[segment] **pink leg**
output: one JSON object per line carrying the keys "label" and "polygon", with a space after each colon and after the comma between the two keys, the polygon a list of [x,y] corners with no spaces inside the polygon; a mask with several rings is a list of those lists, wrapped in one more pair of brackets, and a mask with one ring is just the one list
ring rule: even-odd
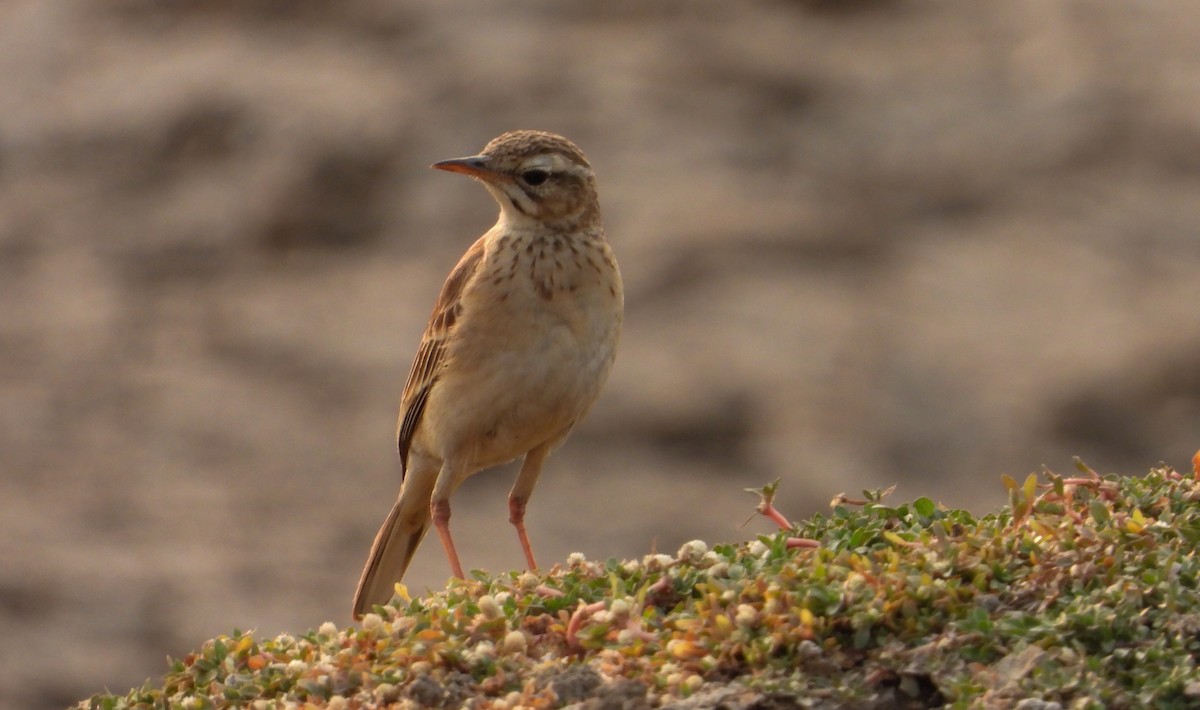
{"label": "pink leg", "polygon": [[527,500],[521,498],[509,497],[510,521],[516,529],[526,559],[528,570],[536,570],[537,566],[524,524],[524,518]]}
{"label": "pink leg", "polygon": [[526,506],[539,475],[544,460],[549,452],[550,445],[548,443],[536,447],[527,453],[521,469],[509,495],[510,521],[516,529],[526,560],[529,570],[536,570],[537,566],[524,524]]}
{"label": "pink leg", "polygon": [[449,530],[450,508],[448,500],[431,502],[431,515],[435,526],[444,547],[454,576],[460,579],[466,579],[463,571]]}

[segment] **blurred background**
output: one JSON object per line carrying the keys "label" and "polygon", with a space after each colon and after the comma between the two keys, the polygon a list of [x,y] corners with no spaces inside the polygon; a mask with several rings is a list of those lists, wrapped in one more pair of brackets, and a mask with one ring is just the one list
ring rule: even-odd
{"label": "blurred background", "polygon": [[[674,550],[689,538],[736,542],[770,530],[742,489],[782,477],[781,509],[796,519],[825,509],[834,494],[899,483],[896,500],[926,496],[983,514],[1006,500],[999,475],[1068,469],[1074,453],[1102,472],[1140,473],[1162,460],[1183,469],[1200,440],[1200,6],[1175,2],[917,2],[913,0],[435,3],[244,0],[6,0],[0,7],[0,640],[0,707],[58,708],[105,688],[121,691],[166,671],[165,661],[236,627],[268,635],[349,621],[350,598],[372,539],[400,485],[393,435],[399,394],[438,288],[462,251],[493,222],[497,208],[477,183],[427,169],[431,161],[471,154],[503,130],[534,127],[567,134],[588,153],[598,174],[606,223],[627,282],[626,332],[610,384],[590,416],[549,463],[530,506],[529,528],[546,566],[577,550],[599,559]],[[506,518],[511,467],[471,479],[454,500],[454,528],[465,565],[496,571],[519,567],[523,558]],[[426,541],[407,580],[414,591],[443,585],[449,572],[436,540]]]}

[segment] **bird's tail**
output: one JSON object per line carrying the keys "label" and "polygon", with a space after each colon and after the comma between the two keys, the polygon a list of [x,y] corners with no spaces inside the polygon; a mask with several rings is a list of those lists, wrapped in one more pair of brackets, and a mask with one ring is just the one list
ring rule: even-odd
{"label": "bird's tail", "polygon": [[387,603],[393,596],[396,583],[400,581],[408,567],[418,546],[425,535],[431,523],[428,491],[424,496],[418,495],[411,484],[416,483],[411,473],[375,539],[370,554],[359,581],[354,600],[353,617],[359,619],[374,606]]}

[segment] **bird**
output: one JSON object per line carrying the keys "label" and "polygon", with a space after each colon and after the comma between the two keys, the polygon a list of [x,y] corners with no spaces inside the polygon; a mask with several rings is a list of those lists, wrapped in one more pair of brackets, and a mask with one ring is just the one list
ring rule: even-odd
{"label": "bird", "polygon": [[546,459],[594,404],[614,363],[623,319],[624,299],[620,272],[602,224],[595,174],[583,152],[567,138],[548,132],[518,129],[495,137],[476,155],[433,163],[432,168],[466,175],[482,183],[500,207],[497,222],[465,252],[442,286],[403,389],[397,433],[402,475],[399,494],[375,538],[354,596],[353,618],[389,601],[431,524],[437,530],[454,577],[465,578],[450,532],[451,497],[464,480],[480,471],[524,457],[508,498],[509,514],[530,571],[538,569],[524,523],[526,507]]}

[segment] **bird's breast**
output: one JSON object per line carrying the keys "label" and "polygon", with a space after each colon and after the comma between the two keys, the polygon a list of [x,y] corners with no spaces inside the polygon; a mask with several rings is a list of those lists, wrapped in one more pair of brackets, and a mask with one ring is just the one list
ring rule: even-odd
{"label": "bird's breast", "polygon": [[602,236],[573,237],[553,235],[522,238],[513,235],[498,238],[472,288],[466,310],[473,327],[461,329],[464,335],[479,334],[482,348],[491,346],[494,365],[528,372],[531,381],[585,385],[605,374],[613,356],[621,323],[623,304],[622,286],[616,262]]}

